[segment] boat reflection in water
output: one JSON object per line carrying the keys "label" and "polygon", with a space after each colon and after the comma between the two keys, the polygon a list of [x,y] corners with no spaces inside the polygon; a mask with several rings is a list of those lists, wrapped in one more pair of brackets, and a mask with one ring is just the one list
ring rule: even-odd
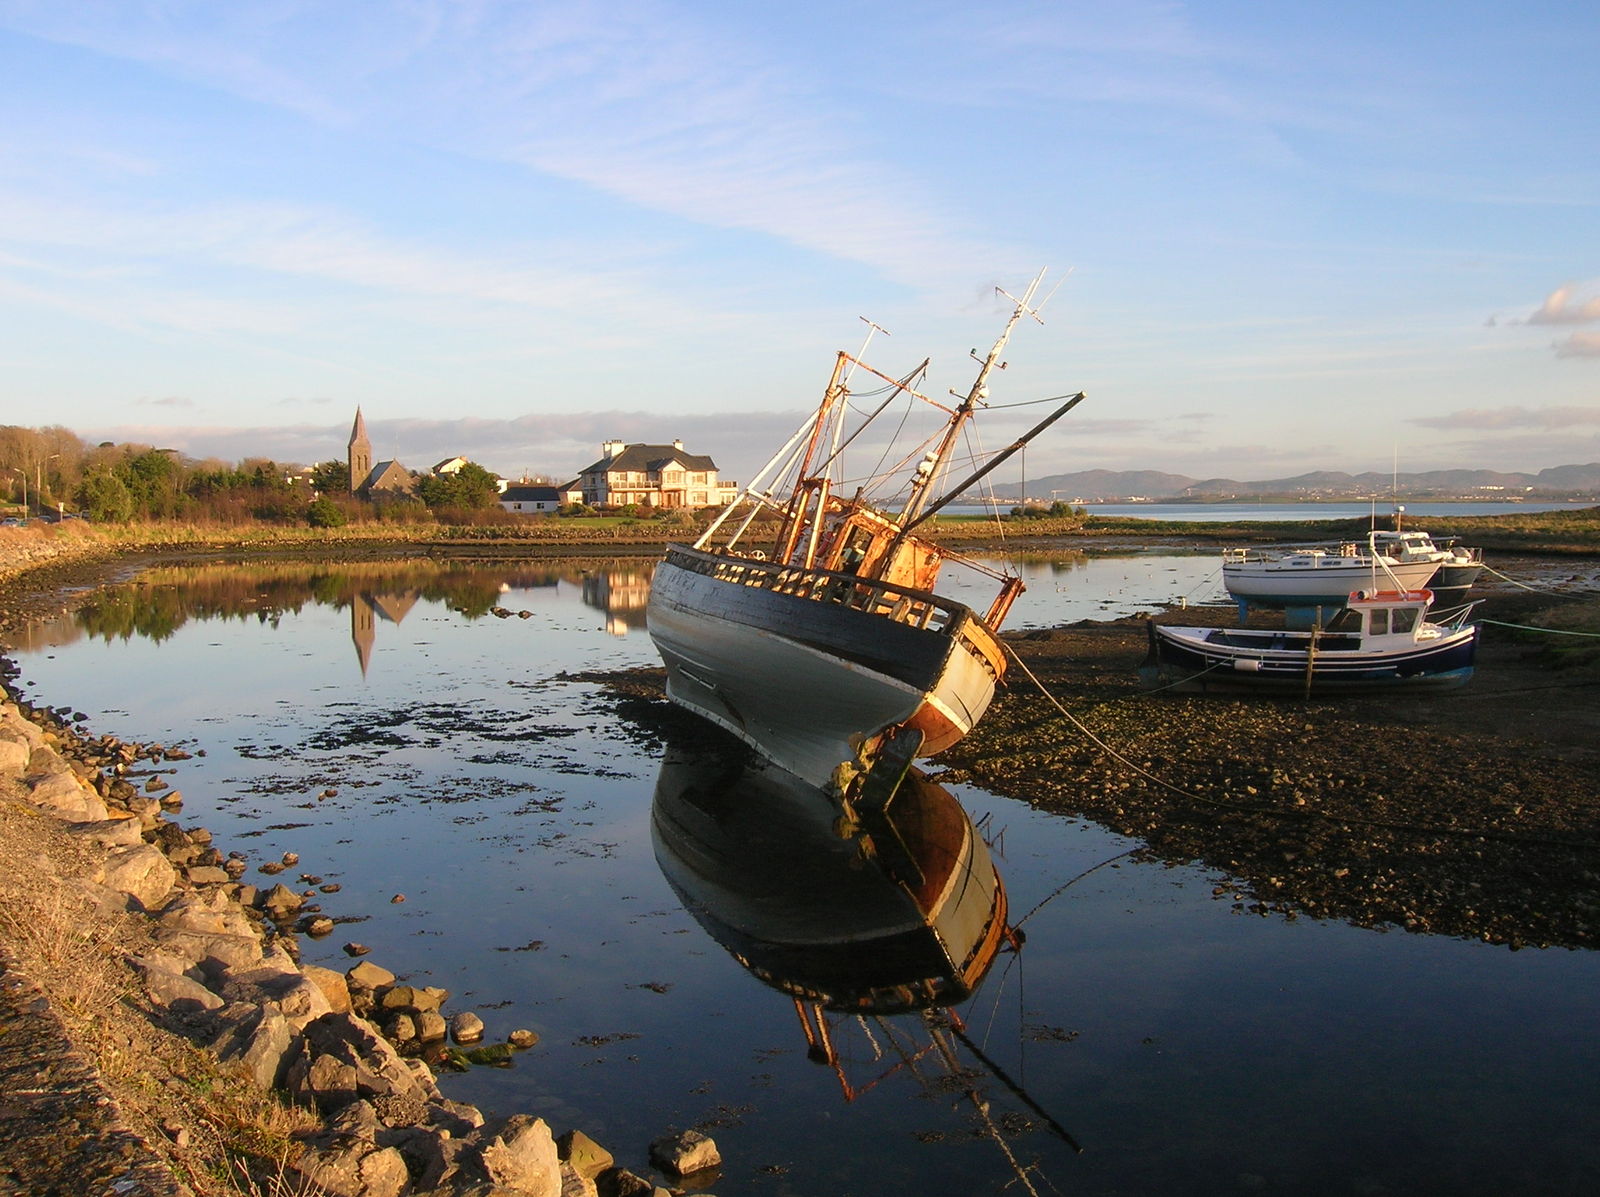
{"label": "boat reflection in water", "polygon": [[[691,753],[670,748],[659,775],[652,811],[652,832],[658,866],[688,911],[748,972],[793,1000],[812,1059],[832,1067],[849,1101],[905,1067],[925,1081],[918,1062],[925,1059],[966,1094],[978,1119],[1021,1175],[1029,1171],[1015,1160],[974,1077],[992,1073],[1056,1132],[1072,1140],[968,1040],[957,1006],[973,995],[1001,952],[1019,947],[1022,939],[1008,924],[1006,894],[987,845],[965,810],[948,791],[911,768],[897,787],[867,788],[852,802],[840,800],[743,750]],[[872,1043],[874,1076],[848,1076],[838,1035],[859,1034]],[[959,1054],[976,1057],[979,1068],[957,1058]]]}
{"label": "boat reflection in water", "polygon": [[959,1003],[971,995],[1008,939],[1005,892],[984,841],[954,796],[912,769],[887,801],[864,798],[851,806],[779,769],[730,750],[724,754],[668,754],[658,780],[652,814],[655,854],[665,876],[692,915],[753,974],[780,991],[829,1011],[891,1014]]}

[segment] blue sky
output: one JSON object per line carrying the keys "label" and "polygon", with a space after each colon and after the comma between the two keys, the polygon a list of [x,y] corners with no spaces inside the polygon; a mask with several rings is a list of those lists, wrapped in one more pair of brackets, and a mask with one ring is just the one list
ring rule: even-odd
{"label": "blue sky", "polygon": [[[1088,400],[1027,453],[1028,474],[1105,467],[1259,479],[1321,469],[1537,468],[1600,459],[1600,9],[1590,3],[827,3],[258,2],[0,0],[0,420],[237,459],[252,453],[308,462],[341,455],[354,407],[363,406],[377,452],[419,467],[460,452],[502,473],[575,473],[606,439],[684,441],[746,477],[821,394],[835,349],[859,346],[863,314],[892,332],[869,356],[892,374],[932,355],[932,394],[969,380],[966,350],[992,340],[1004,311],[992,288],[1018,289],[1041,266],[1063,281],[1038,324],[1018,328],[997,404],[1085,390]],[[1016,431],[997,411],[991,442]]]}

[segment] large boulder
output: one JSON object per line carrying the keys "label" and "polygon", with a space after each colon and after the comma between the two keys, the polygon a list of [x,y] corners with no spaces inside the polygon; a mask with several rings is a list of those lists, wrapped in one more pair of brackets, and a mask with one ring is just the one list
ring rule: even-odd
{"label": "large boulder", "polygon": [[543,1120],[527,1115],[514,1115],[486,1126],[474,1134],[475,1167],[491,1185],[536,1197],[558,1197],[562,1189],[562,1172],[555,1142],[548,1126]]}
{"label": "large boulder", "polygon": [[316,965],[307,964],[302,966],[302,973],[321,990],[327,1002],[330,1012],[347,1013],[352,1009],[348,984],[344,976],[337,971]]}
{"label": "large boulder", "polygon": [[73,835],[98,847],[106,849],[132,847],[144,843],[141,826],[137,818],[113,812],[112,817],[104,821],[75,824],[68,824],[66,830]]}
{"label": "large boulder", "polygon": [[134,961],[139,966],[146,990],[152,1001],[161,1007],[180,1014],[217,1010],[225,1005],[223,999],[197,981],[176,971],[152,966],[142,961]]}
{"label": "large boulder", "polygon": [[19,777],[26,771],[32,749],[29,743],[20,731],[8,725],[0,724],[0,776]]}
{"label": "large boulder", "polygon": [[652,1142],[649,1151],[651,1161],[659,1167],[680,1177],[705,1171],[721,1164],[721,1156],[713,1140],[700,1132],[690,1130],[662,1137]]}
{"label": "large boulder", "polygon": [[209,1044],[223,1063],[235,1065],[242,1076],[262,1090],[271,1090],[279,1086],[286,1068],[294,1037],[285,1018],[273,1008],[240,1003],[223,1007],[218,1016],[221,1029]]}
{"label": "large boulder", "polygon": [[396,1147],[377,1147],[370,1141],[349,1136],[335,1136],[327,1140],[308,1143],[292,1161],[292,1168],[306,1180],[313,1191],[330,1194],[334,1197],[400,1197],[410,1191],[410,1178],[404,1157]]}
{"label": "large boulder", "polygon": [[126,894],[137,900],[142,908],[148,910],[157,907],[172,889],[177,875],[170,862],[156,847],[140,843],[134,846],[113,849],[92,876],[93,881],[115,891]]}
{"label": "large boulder", "polygon": [[243,1002],[272,1007],[283,1016],[293,1030],[298,1031],[312,1020],[331,1012],[332,1008],[322,989],[296,967],[280,964],[265,964],[259,967],[225,973],[216,986],[218,992],[230,1002]]}
{"label": "large boulder", "polygon": [[[96,791],[80,779],[53,750],[46,748],[34,749],[24,781],[29,790],[30,800],[39,806],[52,811],[65,821],[73,823],[103,822],[109,818],[109,810]],[[44,767],[40,767],[41,757],[46,758]]]}
{"label": "large boulder", "polygon": [[428,1105],[441,1096],[425,1066],[416,1072],[371,1025],[347,1013],[328,1013],[308,1023],[285,1075],[285,1086],[295,1099],[331,1114],[357,1098],[371,1103],[389,1126],[415,1125],[425,1118]]}

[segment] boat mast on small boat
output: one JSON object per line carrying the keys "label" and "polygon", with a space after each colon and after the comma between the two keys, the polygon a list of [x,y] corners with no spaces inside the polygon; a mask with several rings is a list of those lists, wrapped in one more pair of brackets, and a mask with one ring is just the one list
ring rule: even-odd
{"label": "boat mast on small boat", "polygon": [[[1068,397],[1049,416],[954,485],[949,481],[964,431],[987,401],[991,374],[1007,365],[1001,356],[1018,321],[1039,315],[1033,302],[1042,274],[1016,299],[1006,325],[980,364],[976,378],[953,408],[913,389],[928,362],[901,379],[890,376],[841,350],[817,410],[692,546],[672,546],[654,574],[646,620],[667,668],[668,698],[737,734],[775,762],[816,786],[836,783],[840,765],[871,765],[885,742],[900,737],[899,760],[934,754],[963,737],[985,712],[1006,662],[995,633],[1023,587],[1020,578],[965,558],[917,534],[921,525],[1083,400],[1082,393]],[[893,401],[902,397],[943,411],[943,425],[889,470],[847,481],[842,468],[843,453]],[[989,575],[999,584],[984,614],[935,593],[942,568],[951,560]],[[861,371],[887,388],[877,408],[849,429],[853,379]],[[719,546],[713,542],[739,512],[744,518]],[[876,501],[893,479],[900,491]]]}

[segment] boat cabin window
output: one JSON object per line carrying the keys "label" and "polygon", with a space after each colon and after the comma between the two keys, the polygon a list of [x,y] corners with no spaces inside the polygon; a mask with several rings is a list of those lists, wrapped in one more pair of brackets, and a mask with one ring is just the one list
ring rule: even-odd
{"label": "boat cabin window", "polygon": [[1377,609],[1368,611],[1368,622],[1367,635],[1386,635],[1389,631],[1389,617],[1390,613],[1388,609]]}
{"label": "boat cabin window", "polygon": [[1391,629],[1393,633],[1412,633],[1416,626],[1420,612],[1417,608],[1396,608],[1391,611]]}
{"label": "boat cabin window", "polygon": [[1328,632],[1351,633],[1357,633],[1361,631],[1361,612],[1354,609],[1346,608],[1333,617],[1329,622],[1326,629]]}

